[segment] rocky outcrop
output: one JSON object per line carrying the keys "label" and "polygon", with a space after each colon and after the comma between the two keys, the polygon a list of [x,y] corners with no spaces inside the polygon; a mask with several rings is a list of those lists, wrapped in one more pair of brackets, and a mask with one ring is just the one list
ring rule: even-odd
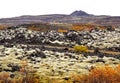
{"label": "rocky outcrop", "polygon": [[104,30],[100,30],[84,31],[69,31],[64,33],[60,33],[54,30],[44,32],[34,31],[28,30],[27,28],[23,28],[22,27],[13,29],[0,30],[0,44],[3,44],[8,47],[13,46],[13,44],[31,44],[46,45],[63,46],[74,46],[75,44],[84,45],[88,46],[90,49],[98,48],[103,49],[116,51],[120,51],[119,46],[120,48],[120,37],[119,28],[117,28],[117,29],[113,31]]}

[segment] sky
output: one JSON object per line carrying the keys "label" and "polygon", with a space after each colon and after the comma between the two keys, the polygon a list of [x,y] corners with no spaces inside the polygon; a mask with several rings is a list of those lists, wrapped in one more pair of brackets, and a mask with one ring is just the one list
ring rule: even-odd
{"label": "sky", "polygon": [[76,10],[82,10],[90,14],[101,15],[105,15],[120,16],[120,9],[119,11],[120,5],[120,0],[1,0],[0,3],[0,18],[4,18],[13,17],[24,15],[35,15],[52,14],[69,14]]}

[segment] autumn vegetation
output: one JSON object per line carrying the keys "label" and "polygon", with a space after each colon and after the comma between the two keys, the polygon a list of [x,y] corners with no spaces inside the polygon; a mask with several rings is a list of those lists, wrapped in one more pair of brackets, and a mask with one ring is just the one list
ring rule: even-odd
{"label": "autumn vegetation", "polygon": [[9,72],[1,72],[0,75],[0,83],[120,83],[120,65],[119,65],[115,67],[107,66],[108,65],[104,66],[96,67],[91,69],[90,72],[83,75],[73,74],[69,77],[71,78],[65,78],[61,79],[55,78],[50,78],[47,76],[37,75],[39,74],[35,72],[37,71],[31,70],[30,67],[29,69],[27,65],[24,65],[21,69],[19,73],[17,71],[17,76],[15,76]]}
{"label": "autumn vegetation", "polygon": [[93,24],[73,24],[73,25],[70,29],[70,30],[79,31],[90,31],[95,29],[99,29],[104,30],[106,27]]}
{"label": "autumn vegetation", "polygon": [[20,71],[17,71],[13,73],[12,72],[8,72],[2,71],[0,74],[0,83],[39,83],[39,75],[37,73],[32,67],[28,66],[28,63],[25,61],[24,61],[20,64],[22,64],[21,67]]}
{"label": "autumn vegetation", "polygon": [[[59,24],[54,23],[56,24],[52,23],[54,24],[46,23],[33,23],[29,24],[23,24],[23,27],[25,27],[29,30],[36,31],[42,31],[42,32],[46,31],[55,30],[61,33],[71,31],[89,31],[97,29],[103,30],[108,29],[112,30],[112,28],[113,30],[115,26],[102,26],[94,24],[65,24],[59,23],[61,24],[57,23]],[[5,26],[1,25],[0,24],[0,29],[4,29]]]}
{"label": "autumn vegetation", "polygon": [[28,28],[28,30],[37,31],[48,31],[50,28],[51,27],[47,24],[39,23],[41,24],[32,24],[26,28]]}
{"label": "autumn vegetation", "polygon": [[73,47],[75,52],[84,53],[84,52],[88,52],[88,50],[87,46],[80,45],[76,45]]}
{"label": "autumn vegetation", "polygon": [[58,29],[58,32],[62,33],[67,32],[69,31],[65,29]]}
{"label": "autumn vegetation", "polygon": [[71,77],[74,79],[74,83],[120,83],[120,65],[118,65],[118,66],[114,68],[109,66],[106,66],[102,67],[104,66],[98,67],[97,67],[91,70],[87,76],[87,74],[85,75],[75,75]]}
{"label": "autumn vegetation", "polygon": [[8,28],[8,26],[4,25],[0,25],[0,30],[2,30]]}
{"label": "autumn vegetation", "polygon": [[[28,30],[37,31],[45,31],[56,30],[61,33],[71,31],[71,30],[78,31],[90,31],[95,29],[99,29],[103,30],[107,29],[108,30],[114,30],[115,28],[115,26],[102,26],[95,24],[88,24],[90,23],[86,24],[64,24],[60,23],[62,24],[57,23],[59,24],[56,24],[52,23],[54,24],[46,23],[32,23],[30,24],[23,24],[22,26],[27,28]],[[2,30],[10,27],[6,25],[0,25],[0,30]]]}

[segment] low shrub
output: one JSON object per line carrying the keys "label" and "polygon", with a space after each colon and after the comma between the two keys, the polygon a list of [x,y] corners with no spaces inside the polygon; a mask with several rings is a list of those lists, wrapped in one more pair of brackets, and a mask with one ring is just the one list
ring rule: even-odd
{"label": "low shrub", "polygon": [[120,65],[118,66],[115,68],[114,68],[107,66],[102,67],[98,67],[94,69],[92,69],[88,75],[76,75],[72,76],[74,80],[73,79],[74,83],[120,83],[120,78],[119,80],[120,76]]}
{"label": "low shrub", "polygon": [[0,74],[0,83],[40,83],[40,78],[39,80],[40,75],[36,72],[38,71],[36,71],[31,67],[27,64],[29,63],[25,61],[23,61],[21,65],[20,71],[17,71],[13,73],[14,72],[8,72],[2,71]]}
{"label": "low shrub", "polygon": [[58,32],[61,33],[68,32],[68,30],[64,29],[58,29]]}
{"label": "low shrub", "polygon": [[84,52],[88,52],[88,50],[87,46],[81,46],[83,45],[79,46],[81,45],[77,45],[75,46],[74,47],[74,51],[77,52],[83,53]]}

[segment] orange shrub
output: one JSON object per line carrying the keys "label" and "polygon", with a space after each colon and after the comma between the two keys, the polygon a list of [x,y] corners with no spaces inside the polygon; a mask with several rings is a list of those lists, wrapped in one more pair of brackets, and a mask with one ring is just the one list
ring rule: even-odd
{"label": "orange shrub", "polygon": [[68,32],[68,30],[62,29],[58,29],[58,32],[63,33],[64,32]]}
{"label": "orange shrub", "polygon": [[84,27],[79,26],[75,25],[77,26],[73,26],[71,29],[71,30],[80,31],[84,29]]}
{"label": "orange shrub", "polygon": [[102,67],[98,67],[94,69],[92,69],[88,75],[76,76],[74,78],[75,83],[78,83],[76,82],[81,83],[120,83],[120,65],[115,68],[113,68],[108,66]]}
{"label": "orange shrub", "polygon": [[9,27],[5,25],[4,25],[0,25],[0,30],[4,30],[5,29]]}

